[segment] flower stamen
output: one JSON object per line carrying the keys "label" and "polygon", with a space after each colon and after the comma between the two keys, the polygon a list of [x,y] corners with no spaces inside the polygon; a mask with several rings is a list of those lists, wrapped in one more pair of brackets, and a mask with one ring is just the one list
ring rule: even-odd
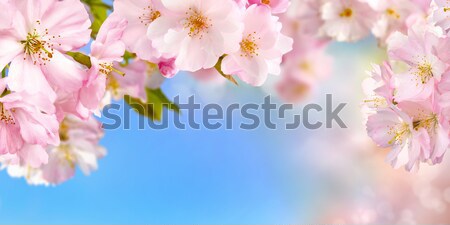
{"label": "flower stamen", "polygon": [[144,11],[139,18],[142,24],[143,24],[146,26],[147,26],[160,17],[161,17],[161,15],[160,11],[154,9],[153,7],[149,6],[143,9],[143,11]]}
{"label": "flower stamen", "polygon": [[259,48],[256,42],[258,40],[253,36],[257,33],[255,32],[252,34],[248,34],[246,38],[242,40],[240,44],[241,50],[241,57],[249,57],[251,58],[255,56],[258,56],[259,54],[258,52]]}
{"label": "flower stamen", "polygon": [[0,121],[2,121],[6,124],[13,125],[15,125],[15,121],[10,111],[5,109],[3,103],[0,103]]}
{"label": "flower stamen", "polygon": [[340,17],[345,18],[351,18],[353,15],[353,10],[350,8],[345,8],[339,15]]}
{"label": "flower stamen", "polygon": [[208,33],[208,29],[212,27],[211,21],[210,19],[199,12],[195,9],[189,7],[189,11],[185,13],[187,17],[184,23],[184,28],[188,30],[188,35],[191,37],[196,37],[198,36],[201,40],[203,37],[203,33]]}

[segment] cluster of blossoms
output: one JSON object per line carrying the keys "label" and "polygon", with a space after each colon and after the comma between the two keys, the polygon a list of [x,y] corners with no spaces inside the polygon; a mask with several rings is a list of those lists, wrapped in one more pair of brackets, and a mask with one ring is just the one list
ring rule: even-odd
{"label": "cluster of blossoms", "polygon": [[[419,161],[440,162],[448,144],[449,85],[448,70],[449,59],[448,52],[448,0],[436,0],[430,9],[430,1],[410,0],[214,0],[114,0],[113,11],[98,24],[98,13],[91,12],[94,8],[88,0],[0,0],[3,9],[0,13],[0,67],[2,71],[0,82],[0,163],[14,176],[25,177],[31,184],[58,184],[72,177],[78,165],[86,174],[97,167],[97,159],[107,154],[98,144],[103,134],[100,124],[94,119],[94,115],[101,116],[101,109],[112,101],[129,96],[141,104],[152,103],[148,93],[158,89],[166,78],[172,78],[180,71],[189,72],[202,79],[208,76],[220,75],[236,83],[236,78],[250,85],[259,86],[264,84],[269,75],[282,75],[276,87],[282,99],[292,102],[300,101],[318,82],[329,74],[331,60],[324,52],[329,41],[358,41],[373,32],[383,46],[387,43],[392,59],[406,63],[407,70],[396,76],[388,63],[374,72],[374,83],[379,86],[372,93],[383,97],[373,97],[370,106],[374,113],[369,119],[369,133],[380,145],[396,147],[391,160],[397,165],[406,150],[410,152],[408,168],[413,169]],[[398,119],[382,129],[392,115]],[[86,50],[90,42],[89,56],[82,53],[80,49]],[[423,20],[430,10],[434,10],[428,21]],[[95,25],[100,27],[93,33]]]}
{"label": "cluster of blossoms", "polygon": [[[101,109],[113,100],[120,100],[126,95],[143,104],[149,101],[148,92],[158,89],[165,78],[171,78],[181,70],[200,74],[213,69],[230,80],[235,76],[252,85],[262,85],[269,74],[280,74],[283,55],[292,50],[293,40],[281,33],[282,25],[277,14],[286,12],[290,1],[246,1],[222,0],[218,1],[200,0],[175,1],[169,0],[114,0],[114,9],[104,21],[96,33],[92,33],[94,14],[89,14],[89,1],[71,0],[0,0],[0,5],[5,9],[0,14],[0,45],[2,49],[0,60],[2,75],[0,83],[0,163],[12,176],[25,177],[30,184],[58,184],[72,177],[78,165],[84,173],[88,173],[97,167],[97,159],[105,155],[106,151],[98,145],[103,134],[101,125],[94,119],[94,115],[101,116]],[[85,50],[90,42],[89,56],[82,53],[80,49]]]}
{"label": "cluster of blossoms", "polygon": [[429,16],[415,19],[414,23],[409,27],[406,33],[396,32],[388,37],[386,42],[390,60],[379,66],[375,65],[370,78],[364,82],[363,86],[368,98],[365,102],[365,110],[368,114],[367,129],[369,135],[379,146],[393,148],[387,159],[395,168],[403,166],[408,170],[418,170],[421,163],[428,163],[433,165],[441,162],[445,153],[450,145],[450,63],[449,10],[450,2],[446,0],[437,0],[431,4]]}
{"label": "cluster of blossoms", "polygon": [[[91,119],[90,109],[82,100],[82,90],[92,74],[84,67],[72,59],[68,54],[86,45],[90,40],[90,22],[89,15],[81,1],[72,0],[62,1],[46,1],[27,0],[7,1],[0,1],[2,7],[0,27],[0,45],[3,49],[0,54],[0,66],[3,70],[0,82],[0,159],[3,167],[8,167],[10,172],[29,178],[29,183],[56,184],[69,178],[74,173],[76,165],[80,165],[86,172],[96,167],[96,159],[106,153],[97,145],[102,133],[99,124]],[[70,119],[70,115],[77,116],[78,120]],[[73,120],[77,122],[68,122]]]}
{"label": "cluster of blossoms", "polygon": [[[371,34],[377,38],[381,47],[387,46],[386,40],[394,33],[399,32],[406,34],[409,28],[430,14],[430,6],[431,0],[292,0],[290,6],[287,11],[278,15],[283,23],[283,33],[294,39],[293,50],[283,58],[281,75],[275,86],[278,96],[285,101],[297,103],[305,99],[319,83],[329,75],[331,71],[332,60],[326,53],[326,48],[331,41],[346,42],[353,42],[361,40],[367,37]],[[443,11],[435,14],[435,17],[439,17],[440,23],[448,23],[448,15]]]}

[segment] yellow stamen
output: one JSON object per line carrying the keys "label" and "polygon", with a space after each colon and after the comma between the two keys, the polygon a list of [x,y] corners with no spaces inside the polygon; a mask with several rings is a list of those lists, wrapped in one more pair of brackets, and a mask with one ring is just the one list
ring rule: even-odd
{"label": "yellow stamen", "polygon": [[404,136],[410,133],[410,131],[408,123],[405,122],[395,127],[389,127],[388,135],[393,135],[393,138],[387,143],[391,145],[393,144],[397,144],[401,145],[402,144],[404,140],[403,141]]}
{"label": "yellow stamen", "polygon": [[197,37],[202,38],[204,33],[208,33],[208,29],[212,27],[211,20],[207,17],[205,16],[197,10],[189,7],[189,11],[185,13],[187,17],[184,23],[184,28],[188,30],[188,35],[191,37]]}
{"label": "yellow stamen", "polygon": [[353,10],[350,8],[346,8],[338,15],[341,17],[345,18],[349,18],[353,16]]}
{"label": "yellow stamen", "polygon": [[423,63],[418,65],[417,68],[417,72],[414,73],[417,75],[420,82],[420,83],[424,84],[428,82],[431,78],[433,78],[432,66],[430,63],[426,62]]}
{"label": "yellow stamen", "polygon": [[154,21],[160,17],[161,17],[161,15],[160,11],[154,9],[150,6],[149,6],[145,8],[144,7],[144,11],[139,18],[142,24],[143,24],[146,26],[147,26]]}
{"label": "yellow stamen", "polygon": [[[4,122],[6,124],[14,125],[15,123],[15,121],[13,117],[12,116],[10,111],[5,109],[3,103],[0,102],[0,121]],[[14,109],[11,111],[14,112]]]}
{"label": "yellow stamen", "polygon": [[241,56],[244,57],[251,57],[258,56],[259,54],[258,52],[259,48],[256,42],[256,38],[253,36],[257,33],[255,32],[252,34],[248,34],[247,37],[242,40],[240,44],[241,50]]}
{"label": "yellow stamen", "polygon": [[392,8],[388,8],[387,10],[386,8],[386,13],[390,16],[391,16],[397,19],[400,19],[401,16],[393,9]]}

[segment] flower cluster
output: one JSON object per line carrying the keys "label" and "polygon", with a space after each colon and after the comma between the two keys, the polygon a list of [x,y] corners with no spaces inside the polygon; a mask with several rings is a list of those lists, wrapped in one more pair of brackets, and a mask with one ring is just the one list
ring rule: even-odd
{"label": "flower cluster", "polygon": [[[371,96],[367,103],[371,115],[368,120],[369,134],[379,145],[395,147],[390,159],[396,166],[404,163],[405,154],[409,153],[407,165],[409,169],[417,168],[419,162],[439,163],[448,145],[448,118],[450,111],[449,45],[448,34],[450,27],[448,16],[449,8],[447,0],[377,0],[165,0],[115,0],[112,7],[103,3],[81,0],[0,0],[0,6],[4,9],[0,14],[0,67],[2,71],[0,82],[0,162],[12,175],[26,178],[31,184],[58,184],[72,177],[78,165],[86,174],[97,167],[97,159],[107,154],[98,144],[103,132],[93,115],[100,116],[102,108],[113,100],[122,100],[144,105],[152,103],[156,95],[159,103],[169,103],[159,88],[166,78],[172,78],[180,71],[186,71],[201,79],[212,80],[209,76],[221,76],[235,83],[239,80],[253,86],[262,86],[270,75],[281,75],[275,87],[281,98],[290,102],[299,102],[322,80],[330,73],[331,60],[324,51],[331,40],[344,41],[357,41],[372,33],[379,39],[381,45],[387,45],[392,60],[397,61],[395,71],[389,63],[375,69],[368,92]],[[144,112],[150,119],[157,119],[161,116]]]}
{"label": "flower cluster", "polygon": [[371,33],[380,40],[380,43],[384,43],[387,37],[394,32],[399,31],[404,33],[414,20],[426,16],[428,12],[431,0],[300,0],[294,2],[293,0],[296,18],[301,21],[300,28],[304,34],[313,34],[319,37],[332,39],[337,41],[346,42],[351,42],[360,40],[366,37]]}
{"label": "flower cluster", "polygon": [[450,145],[450,113],[449,106],[450,100],[450,40],[448,34],[448,13],[445,20],[442,13],[447,13],[448,1],[436,1],[433,12],[428,19],[417,19],[405,34],[398,32],[393,33],[387,40],[388,53],[390,60],[380,66],[376,65],[371,73],[371,78],[365,81],[363,86],[369,98],[365,101],[365,107],[368,114],[367,129],[369,135],[379,146],[393,148],[387,159],[394,167],[404,166],[408,170],[418,170],[420,163],[436,164],[441,162],[445,153]]}
{"label": "flower cluster", "polygon": [[[97,159],[105,155],[105,150],[98,145],[103,134],[100,126],[93,116],[101,116],[101,109],[113,100],[119,100],[128,95],[135,103],[144,104],[151,103],[149,97],[153,90],[157,91],[165,78],[171,78],[181,71],[200,73],[215,70],[224,77],[234,81],[233,75],[254,86],[262,85],[269,74],[280,74],[283,55],[292,50],[293,40],[282,33],[282,23],[277,15],[286,12],[290,1],[245,1],[223,0],[218,1],[200,0],[175,1],[169,0],[116,0],[110,13],[104,12],[105,18],[99,18],[100,12],[94,12],[94,7],[110,8],[105,4],[90,5],[90,1],[72,0],[3,0],[0,4],[5,10],[0,11],[0,45],[2,49],[0,56],[1,77],[0,84],[0,163],[14,176],[25,177],[30,184],[58,184],[72,177],[78,165],[86,174],[97,167]],[[146,115],[157,120],[158,115]],[[83,53],[88,48],[89,56]]]}

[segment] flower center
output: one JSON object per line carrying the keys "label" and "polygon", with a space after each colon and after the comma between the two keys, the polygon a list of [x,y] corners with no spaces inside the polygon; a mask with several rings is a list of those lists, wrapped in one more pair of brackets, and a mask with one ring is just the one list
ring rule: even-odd
{"label": "flower center", "polygon": [[350,8],[346,8],[338,15],[341,17],[345,18],[349,18],[353,16],[353,10]]}
{"label": "flower center", "polygon": [[394,18],[399,19],[400,19],[401,16],[393,9],[391,8],[390,8],[386,9],[387,16],[388,15]]}
{"label": "flower center", "polygon": [[261,2],[264,4],[269,5],[271,1],[269,0],[262,0]]}
{"label": "flower center", "polygon": [[[0,121],[4,122],[6,124],[15,125],[15,121],[13,117],[12,116],[10,111],[5,109],[3,103],[0,102]],[[14,108],[12,111],[14,112]]]}
{"label": "flower center", "polygon": [[139,18],[142,24],[143,24],[146,26],[147,26],[154,21],[160,17],[161,17],[161,12],[154,9],[150,6],[149,6],[145,8],[144,7],[144,11]]}
{"label": "flower center", "polygon": [[[19,42],[24,45],[24,51],[25,55],[24,59],[25,61],[27,56],[30,56],[35,64],[39,63],[40,65],[44,65],[53,58],[54,50],[54,45],[49,41],[58,37],[62,37],[59,35],[57,36],[47,37],[49,33],[47,28],[41,35],[35,27],[32,32],[28,33],[26,39]],[[39,27],[41,25],[40,21],[36,21],[36,23]]]}
{"label": "flower center", "polygon": [[436,114],[433,114],[431,115],[415,121],[413,123],[413,127],[415,130],[419,130],[420,128],[424,128],[429,131],[431,131],[435,128],[438,123],[438,118]]}
{"label": "flower center", "polygon": [[208,33],[208,29],[212,26],[211,21],[210,19],[199,12],[195,9],[189,8],[189,12],[186,12],[187,17],[184,23],[184,28],[189,30],[188,31],[188,35],[191,37],[195,37],[197,36],[201,39],[202,38],[204,33]]}
{"label": "flower center", "polygon": [[69,139],[69,126],[65,120],[63,120],[60,126],[59,134],[60,138],[60,140],[64,142],[64,141],[68,141]]}
{"label": "flower center", "polygon": [[401,145],[403,142],[403,137],[408,134],[410,133],[410,131],[408,123],[404,122],[405,123],[400,124],[397,126],[390,127],[388,133],[389,135],[393,135],[393,138],[387,143],[391,145],[393,144],[397,144]]}
{"label": "flower center", "polygon": [[427,83],[431,78],[433,78],[432,66],[430,63],[426,62],[422,63],[417,66],[417,70],[415,74],[417,75],[420,80],[418,81],[421,82],[423,84]]}
{"label": "flower center", "polygon": [[253,35],[257,33],[255,32],[252,34],[248,34],[246,38],[242,40],[240,44],[241,52],[242,52],[241,55],[243,57],[248,57],[252,58],[254,56],[258,56],[259,54],[258,52],[259,48],[256,42],[256,38]]}
{"label": "flower center", "polygon": [[444,7],[443,11],[444,9],[444,12],[449,12],[450,11],[450,7]]}
{"label": "flower center", "polygon": [[100,66],[99,71],[105,75],[108,75],[114,70],[113,65],[112,63],[104,62],[105,63],[100,63],[99,66]]}

